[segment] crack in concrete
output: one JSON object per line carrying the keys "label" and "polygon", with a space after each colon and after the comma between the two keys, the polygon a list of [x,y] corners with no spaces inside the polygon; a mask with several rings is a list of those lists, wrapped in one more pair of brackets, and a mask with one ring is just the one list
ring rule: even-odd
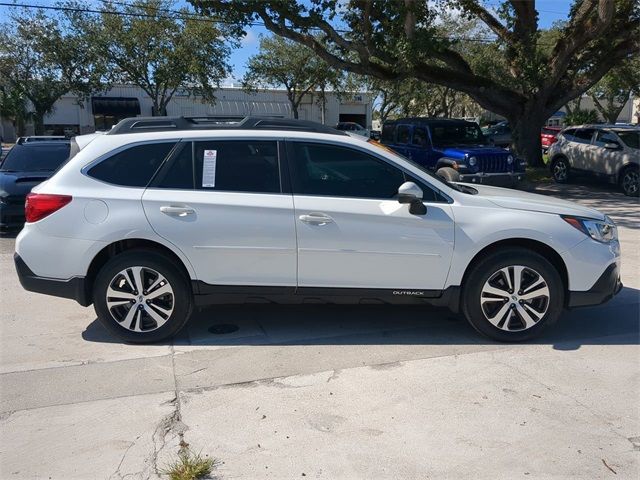
{"label": "crack in concrete", "polygon": [[548,390],[573,401],[577,405],[584,409],[605,425],[610,432],[620,438],[629,439],[622,434],[616,431],[615,428],[609,420],[600,413],[595,411],[589,406],[570,394],[563,391],[556,386],[552,386],[548,385],[539,379],[523,371],[517,367],[495,358],[495,354],[494,357],[496,362],[509,368],[517,372],[521,375],[537,383]]}
{"label": "crack in concrete", "polygon": [[[109,480],[113,479],[122,480],[123,478],[121,474],[120,475],[120,470],[125,459],[130,449],[134,446],[136,442],[129,442],[129,445],[125,450],[122,456],[117,468],[114,473],[110,474]],[[140,438],[138,437],[135,439],[137,440]]]}
{"label": "crack in concrete", "polygon": [[[181,403],[175,364],[175,350],[172,343],[171,348],[172,374],[174,382],[174,398],[168,403],[172,403],[174,408],[172,412],[164,417],[158,424],[152,436],[153,446],[153,451],[149,460],[153,473],[160,475],[161,473],[158,468],[158,456],[164,449],[166,445],[168,435],[173,434],[179,438],[179,443],[180,450],[186,449],[189,445],[184,440],[184,434],[189,427],[182,421]],[[150,478],[151,472],[150,472],[146,479]]]}

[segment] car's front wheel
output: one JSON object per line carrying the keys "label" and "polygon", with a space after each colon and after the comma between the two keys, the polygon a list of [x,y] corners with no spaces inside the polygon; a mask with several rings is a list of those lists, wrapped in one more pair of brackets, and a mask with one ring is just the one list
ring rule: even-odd
{"label": "car's front wheel", "polygon": [[489,254],[475,265],[466,277],[463,287],[463,312],[473,327],[481,333],[495,340],[507,342],[523,341],[539,335],[543,329],[557,320],[562,312],[564,301],[564,287],[558,271],[547,259],[535,252],[521,248],[508,248]]}
{"label": "car's front wheel", "polygon": [[152,343],[172,337],[185,325],[192,312],[192,292],[187,278],[173,263],[162,254],[146,250],[132,250],[118,255],[109,260],[99,272],[94,283],[93,294],[94,306],[99,320],[109,331],[125,341],[135,343]]}
{"label": "car's front wheel", "polygon": [[568,160],[564,157],[559,157],[554,159],[551,166],[551,171],[554,181],[558,183],[566,183],[569,181],[570,173],[570,166]]}
{"label": "car's front wheel", "polygon": [[628,166],[622,173],[620,177],[620,186],[624,193],[628,196],[639,196],[640,188],[639,182],[640,176],[640,172],[638,166]]}

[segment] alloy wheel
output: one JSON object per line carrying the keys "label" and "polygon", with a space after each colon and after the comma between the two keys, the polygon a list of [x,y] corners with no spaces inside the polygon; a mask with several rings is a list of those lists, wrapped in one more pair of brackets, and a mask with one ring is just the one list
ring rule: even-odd
{"label": "alloy wheel", "polygon": [[532,268],[520,265],[515,265],[502,268],[489,276],[482,289],[480,301],[483,314],[492,325],[504,331],[521,331],[529,329],[536,325],[545,315],[549,306],[550,294],[547,282],[539,273]]}
{"label": "alloy wheel", "polygon": [[567,166],[565,162],[561,160],[556,162],[555,163],[553,169],[553,174],[555,179],[562,182],[563,181],[567,179],[568,172],[567,171]]}
{"label": "alloy wheel", "polygon": [[158,329],[168,321],[174,309],[174,293],[170,284],[163,275],[151,268],[139,266],[131,266],[117,273],[110,282],[106,294],[106,302],[109,312],[115,321],[128,330],[136,332],[148,332]]}
{"label": "alloy wheel", "polygon": [[639,184],[639,179],[640,175],[637,170],[628,170],[624,175],[622,181],[622,187],[625,193],[630,196],[638,194]]}

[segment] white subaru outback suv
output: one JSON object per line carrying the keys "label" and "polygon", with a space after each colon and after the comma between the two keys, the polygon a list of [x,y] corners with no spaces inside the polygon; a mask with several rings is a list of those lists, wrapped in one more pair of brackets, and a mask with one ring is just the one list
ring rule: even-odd
{"label": "white subaru outback suv", "polygon": [[173,336],[185,325],[195,307],[213,304],[264,301],[288,303],[413,303],[444,306],[463,314],[480,333],[501,341],[519,341],[531,338],[556,321],[565,308],[603,303],[620,290],[618,232],[610,219],[598,211],[551,198],[495,187],[447,183],[413,162],[379,146],[314,123],[281,119],[247,118],[237,123],[181,117],[173,118],[139,118],[123,120],[107,134],[76,139],[70,160],[29,195],[26,206],[27,223],[16,241],[15,265],[24,289],[74,299],[85,307],[93,303],[99,319],[115,335],[129,342],[153,342]]}

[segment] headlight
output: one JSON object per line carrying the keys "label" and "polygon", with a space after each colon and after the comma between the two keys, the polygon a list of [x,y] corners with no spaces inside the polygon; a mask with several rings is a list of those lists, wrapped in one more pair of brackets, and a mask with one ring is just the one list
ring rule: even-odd
{"label": "headlight", "polygon": [[507,159],[507,163],[510,164],[512,164],[514,161],[514,157],[512,155],[508,155]]}
{"label": "headlight", "polygon": [[470,166],[475,166],[477,163],[477,158],[473,156],[471,157],[469,157],[468,162]]}
{"label": "headlight", "polygon": [[601,221],[577,217],[566,216],[562,216],[563,219],[572,226],[599,242],[604,243],[608,243],[618,238],[617,229],[613,221],[607,216],[605,216],[605,220]]}

